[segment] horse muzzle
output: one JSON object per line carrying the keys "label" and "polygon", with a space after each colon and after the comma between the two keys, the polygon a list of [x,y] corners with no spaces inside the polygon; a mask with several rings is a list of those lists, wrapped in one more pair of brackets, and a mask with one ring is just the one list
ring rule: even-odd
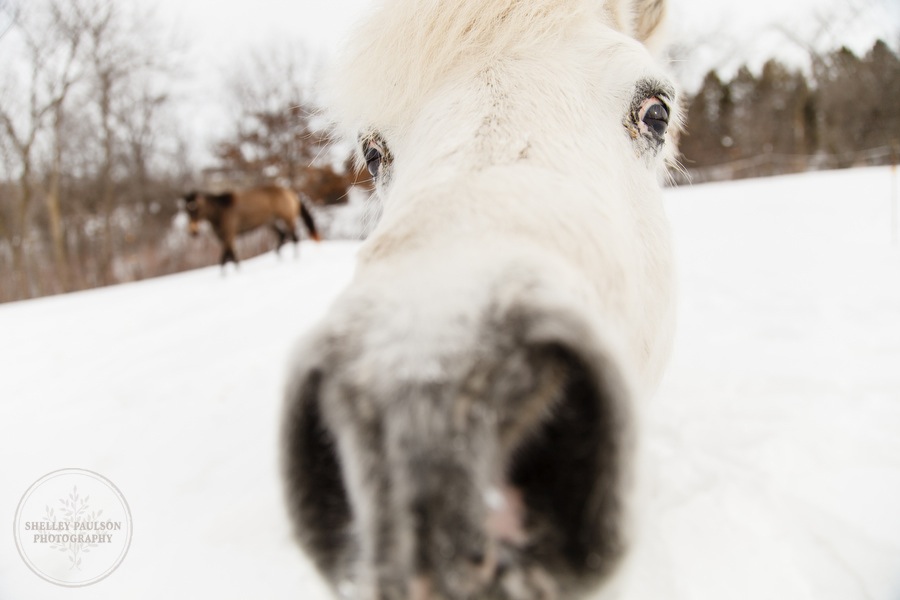
{"label": "horse muzzle", "polygon": [[[353,585],[353,598],[386,600],[555,599],[613,574],[625,548],[624,499],[630,478],[632,393],[628,371],[596,322],[551,286],[529,285],[527,295],[496,291],[479,301],[438,307],[439,317],[406,310],[402,298],[383,298],[370,289],[350,289],[297,352],[286,399],[283,465],[289,503],[299,540],[323,574],[338,588]],[[458,289],[454,297],[473,298]]]}

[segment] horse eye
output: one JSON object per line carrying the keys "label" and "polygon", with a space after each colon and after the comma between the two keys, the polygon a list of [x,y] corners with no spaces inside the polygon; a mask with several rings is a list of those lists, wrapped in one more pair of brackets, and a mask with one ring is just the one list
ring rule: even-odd
{"label": "horse eye", "polygon": [[668,109],[658,98],[652,98],[644,102],[641,113],[641,121],[651,130],[656,134],[661,137],[666,133],[670,118]]}
{"label": "horse eye", "polygon": [[378,174],[382,161],[383,156],[380,150],[374,146],[370,146],[365,153],[365,160],[367,168],[371,176],[374,177]]}

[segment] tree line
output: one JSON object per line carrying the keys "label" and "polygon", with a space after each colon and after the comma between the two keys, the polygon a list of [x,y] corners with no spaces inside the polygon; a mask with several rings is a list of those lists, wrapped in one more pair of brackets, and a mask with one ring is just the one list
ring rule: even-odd
{"label": "tree line", "polygon": [[[209,188],[213,191],[273,182],[292,187],[314,204],[327,205],[343,201],[351,184],[362,178],[332,148],[310,91],[313,74],[301,46],[285,44],[247,53],[247,62],[235,70],[223,93],[228,96],[232,113],[207,143],[214,162],[197,160],[183,120],[183,106],[199,99],[182,97],[172,91],[185,74],[180,65],[188,43],[174,39],[148,3],[107,0],[0,0],[0,302],[96,287],[175,272],[215,262],[215,245],[188,239],[183,229],[172,225],[179,208],[176,200],[191,188]],[[249,240],[243,254],[248,256],[270,248],[269,239]]]}
{"label": "tree line", "polygon": [[[161,275],[217,262],[217,247],[210,239],[191,240],[177,222],[178,198],[193,187],[219,191],[273,182],[291,187],[317,210],[327,228],[329,207],[343,203],[353,185],[368,183],[367,173],[356,170],[344,150],[333,145],[314,93],[319,68],[300,44],[285,41],[246,51],[230,63],[230,73],[222,89],[211,92],[227,99],[229,111],[206,142],[210,159],[198,160],[185,126],[183,107],[199,100],[180,96],[177,84],[185,75],[180,64],[188,42],[167,37],[167,29],[147,3],[105,0],[0,0],[0,302],[96,287]],[[845,49],[814,56],[806,73],[770,60],[758,74],[745,67],[726,80],[711,71],[686,102],[687,129],[680,139],[683,166],[694,181],[761,175],[889,161],[898,148],[900,113],[895,106],[900,93],[900,58],[881,41],[862,57]],[[241,256],[249,256],[272,248],[268,231],[242,241]]]}
{"label": "tree line", "polygon": [[707,74],[698,90],[687,98],[686,131],[679,141],[681,160],[689,178],[695,182],[771,175],[823,168],[842,168],[864,164],[888,164],[900,158],[900,114],[896,101],[900,94],[900,56],[883,41],[878,41],[861,57],[846,48],[811,56],[809,72],[790,68],[775,60],[767,61],[757,75],[744,65],[727,81],[713,70]]}

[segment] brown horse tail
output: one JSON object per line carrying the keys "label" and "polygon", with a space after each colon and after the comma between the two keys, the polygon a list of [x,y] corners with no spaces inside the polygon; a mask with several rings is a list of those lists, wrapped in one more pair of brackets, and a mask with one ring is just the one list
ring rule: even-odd
{"label": "brown horse tail", "polygon": [[300,210],[300,215],[312,238],[318,242],[322,240],[318,232],[314,221],[312,215],[308,210],[302,201],[299,202]]}

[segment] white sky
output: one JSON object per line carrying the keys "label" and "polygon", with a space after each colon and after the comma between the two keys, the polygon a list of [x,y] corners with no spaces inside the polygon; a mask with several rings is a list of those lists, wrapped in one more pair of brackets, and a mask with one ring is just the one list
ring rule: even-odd
{"label": "white sky", "polygon": [[363,8],[371,4],[370,0],[261,0],[230,2],[219,0],[158,0],[155,4],[163,17],[173,19],[182,29],[190,34],[193,43],[211,53],[224,49],[253,44],[263,44],[274,38],[283,37],[305,39],[312,49],[327,49],[336,47],[335,40],[345,34]]}
{"label": "white sky", "polygon": [[[685,86],[694,86],[711,66],[728,72],[747,60],[756,67],[773,54],[796,64],[802,63],[803,51],[784,34],[773,31],[771,25],[777,25],[794,35],[808,40],[823,21],[821,15],[836,15],[839,25],[827,39],[835,38],[859,52],[865,51],[880,36],[900,46],[900,0],[752,0],[671,0],[670,38],[695,44],[678,70]],[[264,48],[273,43],[302,41],[313,55],[323,59],[332,54],[360,16],[373,4],[373,0],[260,0],[246,1],[200,0],[156,0],[154,5],[163,24],[171,24],[188,48],[185,60],[186,79],[184,93],[192,97],[205,97],[211,100],[197,107],[191,126],[199,132],[214,131],[225,115],[225,109],[212,99],[222,95],[229,64],[240,58],[243,49]],[[867,3],[872,7],[865,18],[849,21],[847,6],[855,3]]]}
{"label": "white sky", "polygon": [[[212,54],[236,45],[261,44],[275,37],[303,38],[315,50],[332,50],[363,12],[373,4],[373,0],[261,0],[230,2],[219,0],[156,0],[161,15],[180,24],[197,46]],[[889,35],[896,37],[900,31],[900,3],[896,0],[789,0],[670,0],[670,9],[677,33],[708,35],[712,34],[742,42],[750,41],[758,31],[774,23],[800,35],[808,34],[820,15],[834,14],[842,19],[848,13],[842,8],[855,3],[872,6],[871,17],[845,33],[852,44],[861,37],[869,39]]]}

